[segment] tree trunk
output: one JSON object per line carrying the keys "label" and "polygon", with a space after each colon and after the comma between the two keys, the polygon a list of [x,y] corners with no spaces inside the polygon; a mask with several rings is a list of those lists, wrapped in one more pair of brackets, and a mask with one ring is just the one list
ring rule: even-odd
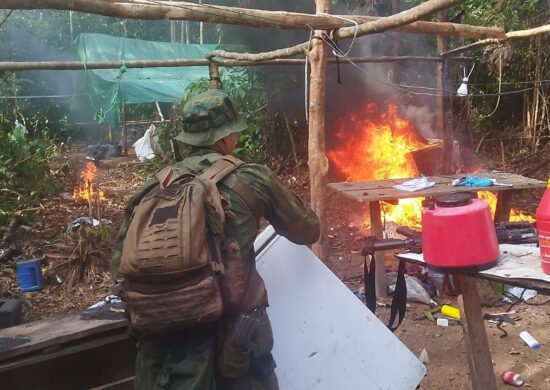
{"label": "tree trunk", "polygon": [[[326,83],[326,72],[328,49],[325,43],[319,39],[314,39],[312,43],[312,47],[308,56],[311,66],[310,88],[309,119],[308,161],[310,174],[311,207],[318,216],[321,223],[321,232],[319,241],[313,245],[313,251],[321,260],[326,261],[326,247],[325,243],[326,233],[326,178],[328,171],[328,160],[326,155],[325,134],[325,105]],[[330,0],[316,0],[316,13],[328,13],[330,9]],[[320,36],[323,31],[316,31],[314,36]]]}

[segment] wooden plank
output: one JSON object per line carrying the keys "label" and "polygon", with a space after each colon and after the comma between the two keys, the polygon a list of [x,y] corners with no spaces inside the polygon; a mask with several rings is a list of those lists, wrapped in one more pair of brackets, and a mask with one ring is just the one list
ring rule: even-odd
{"label": "wooden plank", "polygon": [[122,313],[118,313],[108,312],[103,319],[93,316],[89,310],[84,312],[54,317],[34,322],[24,324],[0,330],[0,361],[34,351],[50,347],[107,331],[126,327],[126,320]]}
{"label": "wooden plank", "polygon": [[470,377],[471,389],[476,390],[496,390],[496,384],[493,366],[483,319],[477,288],[476,279],[469,276],[455,274],[453,277],[455,282],[458,286],[461,294],[458,298],[458,303],[461,313],[461,322],[464,333],[464,337],[470,372]]}
{"label": "wooden plank", "polygon": [[51,352],[42,353],[42,350],[35,353],[28,357],[28,355],[18,357],[6,361],[0,362],[0,373],[11,370],[33,365],[49,360],[76,353],[97,348],[106,345],[115,343],[130,338],[124,328],[117,333],[109,336],[104,336],[101,334],[88,341],[83,342],[78,339],[76,344],[67,347],[59,346],[59,349]]}
{"label": "wooden plank", "polygon": [[[376,251],[374,255],[376,271],[375,276],[375,288],[377,297],[386,298],[388,296],[385,272],[385,257],[383,251]],[[369,204],[370,221],[373,232],[377,239],[382,239],[383,237],[384,229],[382,224],[380,208],[380,202],[376,201],[371,201]]]}
{"label": "wooden plank", "polygon": [[521,189],[546,188],[546,182],[528,178],[514,174],[498,172],[481,173],[481,175],[495,179],[499,182],[510,184],[513,186],[467,187],[456,187],[452,186],[452,181],[457,178],[463,177],[466,175],[446,175],[429,177],[429,180],[435,182],[435,186],[421,191],[411,192],[399,190],[393,187],[410,179],[406,178],[400,179],[379,180],[364,182],[350,182],[328,183],[329,188],[341,193],[345,196],[360,202],[369,202],[373,200],[384,200],[421,197],[435,195],[468,191],[486,191],[497,192]]}

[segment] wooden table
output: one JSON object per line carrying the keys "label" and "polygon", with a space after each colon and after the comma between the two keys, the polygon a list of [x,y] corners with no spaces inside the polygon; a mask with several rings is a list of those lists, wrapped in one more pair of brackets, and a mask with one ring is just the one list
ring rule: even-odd
{"label": "wooden table", "polygon": [[[471,175],[476,175],[495,179],[500,183],[510,184],[507,186],[473,187],[452,186],[452,180],[467,176],[469,174],[429,176],[429,181],[436,184],[432,187],[418,191],[410,192],[397,189],[393,187],[411,179],[375,180],[377,181],[329,183],[328,188],[359,202],[368,202],[372,229],[375,236],[379,239],[383,238],[383,228],[380,209],[380,201],[394,202],[398,199],[424,197],[468,191],[486,191],[497,192],[497,202],[494,221],[508,221],[511,208],[511,200],[514,193],[521,190],[547,187],[546,183],[514,174],[499,172],[485,172]],[[459,300],[462,316],[462,320],[469,360],[471,384],[473,390],[489,390],[496,389],[496,385],[492,363],[483,321],[475,277],[480,277],[503,282],[496,277],[481,273],[473,276],[455,275],[454,279],[460,293]],[[383,252],[375,252],[376,272],[376,292],[378,297],[387,297],[384,257]],[[550,289],[550,283],[531,280],[527,282],[522,278],[516,279],[507,278],[506,283],[527,287],[548,293]],[[408,261],[420,261],[399,255],[399,258]]]}
{"label": "wooden table", "polygon": [[[411,179],[395,179],[360,182],[351,182],[329,183],[328,188],[359,202],[369,202],[370,219],[373,233],[379,239],[383,238],[383,226],[381,218],[380,201],[387,201],[392,202],[399,199],[423,197],[469,191],[486,191],[497,192],[497,203],[495,213],[495,221],[508,221],[511,208],[512,195],[520,190],[546,187],[546,183],[514,174],[501,172],[483,172],[485,173],[471,174],[495,179],[500,183],[511,184],[507,186],[475,187],[452,186],[452,181],[457,178],[465,177],[469,174],[430,176],[428,181],[436,183],[433,187],[418,191],[410,192],[397,189],[393,187]],[[376,268],[376,292],[379,297],[387,297],[387,291],[384,272],[384,256],[383,252],[376,252],[375,256]]]}
{"label": "wooden table", "polygon": [[[477,287],[477,278],[483,279],[536,290],[544,294],[550,294],[550,276],[542,272],[539,248],[515,245],[504,244],[500,246],[501,253],[499,261],[495,267],[469,276],[453,274],[453,279],[459,290],[460,295],[458,301],[461,314],[461,323],[463,328],[470,373],[471,388],[475,390],[491,390],[496,389],[495,375],[488,343]],[[421,254],[406,253],[395,255],[400,260],[422,265],[426,265]]]}

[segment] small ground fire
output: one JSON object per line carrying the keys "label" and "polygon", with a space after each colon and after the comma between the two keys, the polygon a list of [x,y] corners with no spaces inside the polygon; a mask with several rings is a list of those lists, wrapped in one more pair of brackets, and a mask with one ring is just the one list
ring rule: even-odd
{"label": "small ground fire", "polygon": [[76,201],[85,201],[89,202],[91,201],[95,202],[97,199],[102,200],[104,199],[104,195],[103,191],[99,190],[95,177],[96,177],[96,167],[94,163],[88,160],[85,167],[80,176],[80,182],[78,186],[73,190],[73,199]]}

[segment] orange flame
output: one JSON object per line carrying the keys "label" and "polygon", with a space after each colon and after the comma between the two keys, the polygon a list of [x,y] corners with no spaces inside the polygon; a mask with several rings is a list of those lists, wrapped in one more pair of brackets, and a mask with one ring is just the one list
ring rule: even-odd
{"label": "orange flame", "polygon": [[[338,145],[327,153],[334,167],[349,181],[363,181],[418,177],[418,172],[410,152],[428,146],[424,139],[420,137],[412,124],[399,116],[395,105],[389,104],[385,112],[381,113],[376,103],[366,103],[363,112],[350,114],[349,118],[341,119],[336,123],[336,132],[335,137]],[[401,225],[421,227],[421,198],[400,199],[397,205],[382,203],[382,210],[384,219]],[[493,215],[496,205],[496,196],[488,191],[479,192],[480,197],[489,202]],[[512,209],[510,220],[524,220],[534,221],[533,217]],[[369,228],[369,222],[365,220],[365,226]]]}
{"label": "orange flame", "polygon": [[85,167],[80,176],[80,185],[73,190],[73,199],[76,201],[86,200],[85,201],[95,200],[98,195],[100,200],[105,199],[103,191],[97,192],[97,185],[94,180],[96,172],[96,167],[94,163],[88,160]]}

